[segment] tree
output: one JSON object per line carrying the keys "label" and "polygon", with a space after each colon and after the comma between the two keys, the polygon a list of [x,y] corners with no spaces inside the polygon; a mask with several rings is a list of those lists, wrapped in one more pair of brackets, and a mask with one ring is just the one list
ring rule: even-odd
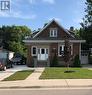
{"label": "tree", "polygon": [[74,32],[75,32],[75,36],[78,38],[81,38],[80,33],[80,29],[75,29]]}
{"label": "tree", "polygon": [[70,44],[69,39],[66,38],[65,41],[64,54],[64,60],[66,64],[67,70],[66,72],[68,72],[68,70],[70,63]]}
{"label": "tree", "polygon": [[[86,3],[86,9],[85,10],[86,14],[84,18],[83,19],[83,23],[81,23],[82,28],[80,30],[80,36],[87,41],[86,42],[85,44],[82,44],[82,49],[85,49],[90,50],[91,47],[92,49],[92,0],[86,0],[85,5]],[[91,54],[91,50],[89,53],[89,60],[91,56],[92,59]]]}
{"label": "tree", "polygon": [[29,36],[31,33],[31,31],[28,27],[24,26],[18,26],[12,25],[14,26],[2,26],[0,29],[0,38],[2,39],[3,43],[3,47],[8,50],[21,53],[21,54],[26,55],[26,48],[23,42],[23,40],[25,36]]}
{"label": "tree", "polygon": [[81,29],[80,27],[80,33],[79,33],[81,38],[85,39],[86,40],[86,44],[83,44],[85,45],[81,47],[86,47],[88,50],[91,46],[92,48],[92,0],[86,0],[85,5],[86,3],[86,7],[87,6],[85,10],[86,14],[84,18],[83,19],[83,23],[80,23],[82,27]]}
{"label": "tree", "polygon": [[92,25],[92,0],[86,0],[85,5],[86,3],[87,8],[85,10],[86,14],[84,19],[85,23],[85,25]]}

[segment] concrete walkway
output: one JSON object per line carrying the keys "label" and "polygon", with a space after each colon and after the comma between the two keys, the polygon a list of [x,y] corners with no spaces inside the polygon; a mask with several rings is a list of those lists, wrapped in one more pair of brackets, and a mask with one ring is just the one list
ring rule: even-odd
{"label": "concrete walkway", "polygon": [[45,68],[35,68],[35,70],[28,78],[27,77],[25,81],[29,81],[33,80],[36,81],[34,80],[39,80],[40,75],[41,75]]}

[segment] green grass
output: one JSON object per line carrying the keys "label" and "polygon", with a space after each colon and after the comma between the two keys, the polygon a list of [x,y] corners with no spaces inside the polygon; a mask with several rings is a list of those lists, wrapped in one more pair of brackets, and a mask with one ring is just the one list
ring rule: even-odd
{"label": "green grass", "polygon": [[3,80],[4,81],[13,81],[20,80],[24,80],[34,71],[30,70],[22,70],[24,71],[19,71],[8,77]]}
{"label": "green grass", "polygon": [[65,68],[46,68],[40,77],[40,79],[92,79],[92,71],[87,69],[79,68],[69,68],[69,70],[76,71],[74,72],[66,73],[64,72],[68,69]]}

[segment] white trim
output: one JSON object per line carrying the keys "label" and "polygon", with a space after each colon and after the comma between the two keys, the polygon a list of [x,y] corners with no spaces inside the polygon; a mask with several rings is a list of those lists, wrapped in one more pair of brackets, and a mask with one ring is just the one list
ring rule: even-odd
{"label": "white trim", "polygon": [[[58,43],[65,42],[65,40],[23,40],[23,42],[28,43]],[[83,40],[70,40],[71,43],[85,43],[87,41]]]}
{"label": "white trim", "polygon": [[[37,50],[38,52],[37,47],[38,46],[33,46],[31,48],[31,55],[33,56],[37,56]],[[33,54],[33,48],[35,47],[36,49],[36,54]]]}
{"label": "white trim", "polygon": [[25,40],[22,42],[29,43],[55,43],[60,42],[58,43],[63,42],[64,42],[64,40]]}
{"label": "white trim", "polygon": [[64,51],[64,47],[65,45],[64,44],[60,44],[59,46],[58,44],[58,56],[63,56],[61,55],[60,54],[60,48],[62,45],[63,49],[62,51]]}
{"label": "white trim", "polygon": [[60,26],[58,27],[60,27],[68,34],[72,37],[74,38],[74,36],[70,35],[70,33],[65,29],[54,19],[52,19],[45,27],[40,30],[42,31],[40,31],[35,35],[32,37],[34,38],[39,34],[45,29],[54,21]]}
{"label": "white trim", "polygon": [[[47,60],[49,57],[49,48],[45,48],[41,47],[42,48],[38,48],[40,51],[37,55],[37,58],[40,62],[41,59],[40,60],[38,56],[40,55],[40,58],[42,54],[41,55],[41,51],[42,49],[46,50],[43,52],[45,52],[45,58],[47,54],[48,55],[48,56]],[[48,54],[46,51],[47,50],[48,50]]]}
{"label": "white trim", "polygon": [[[63,46],[63,50],[61,51],[64,51],[64,46],[66,45],[62,44],[59,44],[58,47],[58,56],[63,56],[61,55],[60,54],[60,46]],[[73,44],[69,45],[71,46],[71,55],[73,55]]]}
{"label": "white trim", "polygon": [[[57,29],[58,28],[50,28],[50,37],[57,37],[57,31],[58,33]],[[55,33],[56,31],[56,35],[54,35]]]}
{"label": "white trim", "polygon": [[[37,52],[38,52],[38,49],[48,49],[48,55],[49,55],[49,48],[47,48],[45,47],[45,48],[44,47],[39,47],[39,48],[37,48]],[[38,53],[37,54],[38,54]]]}

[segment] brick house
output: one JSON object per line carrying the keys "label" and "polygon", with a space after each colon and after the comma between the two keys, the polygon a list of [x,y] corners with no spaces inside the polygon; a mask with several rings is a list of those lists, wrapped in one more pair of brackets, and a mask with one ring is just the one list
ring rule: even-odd
{"label": "brick house", "polygon": [[64,44],[66,36],[69,40],[71,48],[70,50],[71,56],[79,55],[81,61],[81,43],[83,43],[86,41],[84,40],[78,39],[74,34],[74,33],[63,28],[57,21],[53,19],[52,21],[51,21],[38,32],[34,32],[31,36],[27,37],[26,37],[24,41],[27,47],[28,52],[26,53],[28,53],[27,56],[27,65],[30,66],[35,66],[33,67],[40,66],[50,66],[50,64],[52,60],[55,53],[56,53],[56,54],[58,58],[59,64],[62,65],[60,66],[65,65],[63,58]]}

